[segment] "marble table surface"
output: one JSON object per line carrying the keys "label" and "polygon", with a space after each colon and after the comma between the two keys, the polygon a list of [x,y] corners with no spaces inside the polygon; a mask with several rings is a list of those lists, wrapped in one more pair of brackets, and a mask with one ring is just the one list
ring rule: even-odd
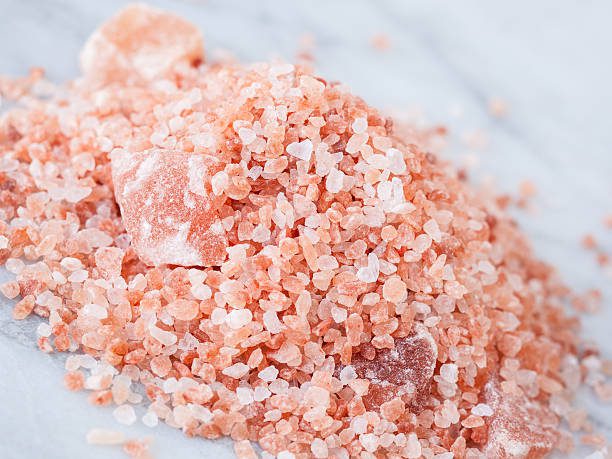
{"label": "marble table surface", "polygon": [[[161,0],[151,2],[186,16],[203,29],[208,51],[229,50],[242,60],[254,61],[278,56],[293,60],[306,33],[313,38],[317,71],[326,78],[342,80],[374,106],[428,123],[448,125],[450,146],[442,154],[461,164],[470,163],[473,181],[493,180],[501,191],[516,192],[521,182],[528,179],[538,184],[532,211],[515,214],[540,256],[557,267],[570,286],[581,292],[592,287],[603,290],[605,301],[602,313],[584,318],[584,335],[597,341],[606,356],[612,358],[612,283],[591,254],[580,248],[580,239],[587,231],[594,234],[606,250],[612,252],[612,231],[604,229],[601,218],[612,212],[612,94],[611,27],[612,3],[605,0],[484,2],[476,0],[458,2],[367,0],[289,2],[280,0],[251,2],[234,0]],[[84,437],[91,427],[117,428],[110,410],[90,407],[84,394],[70,394],[62,388],[63,356],[38,353],[34,343],[36,319],[16,323],[11,320],[9,303],[0,306],[0,458],[124,458],[120,449],[87,446]],[[77,75],[77,53],[91,31],[125,2],[118,0],[95,2],[75,0],[0,0],[0,74],[23,75],[33,65],[45,67],[51,80],[61,82]],[[179,458],[232,457],[228,441],[185,440],[181,433],[162,425],[152,430],[140,425],[122,428],[130,437],[155,436],[152,452],[157,459]],[[612,441],[612,405],[600,404],[585,393],[580,398],[593,414],[598,427]],[[509,111],[504,118],[491,117],[488,104],[495,98],[505,101]],[[386,52],[373,48],[371,39],[384,33],[390,45]],[[486,140],[479,146],[465,140],[475,137]]]}

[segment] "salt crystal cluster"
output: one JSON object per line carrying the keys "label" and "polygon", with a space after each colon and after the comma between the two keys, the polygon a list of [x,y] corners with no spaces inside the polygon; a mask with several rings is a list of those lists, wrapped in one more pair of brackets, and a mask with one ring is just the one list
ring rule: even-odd
{"label": "salt crystal cluster", "polygon": [[[572,405],[572,395],[584,381],[603,397],[609,397],[611,365],[577,337],[578,320],[564,313],[563,303],[572,296],[550,268],[536,258],[522,234],[491,197],[477,195],[450,167],[431,152],[432,132],[404,131],[342,86],[314,75],[308,68],[279,62],[242,65],[232,62],[204,62],[199,31],[180,18],[143,6],[129,6],[95,32],[82,53],[83,77],[48,97],[37,98],[41,82],[38,73],[19,81],[0,79],[2,96],[17,97],[19,106],[0,117],[0,261],[15,278],[0,286],[2,294],[17,301],[12,314],[19,320],[35,314],[45,319],[37,328],[39,348],[45,352],[67,352],[65,386],[71,390],[88,389],[93,405],[117,405],[113,412],[119,423],[156,426],[160,420],[189,434],[209,438],[232,437],[238,458],[256,458],[258,442],[265,458],[363,458],[540,457],[554,449],[570,450],[571,444],[560,422],[575,431],[592,431],[587,415]],[[97,444],[121,444],[135,458],[147,447],[109,431],[92,431],[87,440]],[[601,438],[591,432],[586,440],[603,448]]]}

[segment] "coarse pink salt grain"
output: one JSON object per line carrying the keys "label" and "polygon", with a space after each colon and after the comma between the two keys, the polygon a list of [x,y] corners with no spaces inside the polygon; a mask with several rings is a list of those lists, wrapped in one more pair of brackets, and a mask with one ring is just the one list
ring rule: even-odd
{"label": "coarse pink salt grain", "polygon": [[[126,425],[137,420],[133,406],[146,400],[142,422],[150,428],[162,420],[194,437],[232,436],[238,457],[255,458],[255,442],[265,457],[293,458],[454,457],[541,457],[557,443],[569,449],[559,424],[586,431],[592,429],[586,413],[572,405],[571,395],[585,382],[603,399],[610,398],[610,364],[577,335],[578,321],[559,306],[571,299],[578,310],[590,309],[599,296],[579,298],[559,281],[552,268],[537,259],[515,223],[502,211],[503,199],[476,192],[434,153],[444,128],[418,130],[392,121],[341,86],[314,75],[305,64],[261,63],[245,66],[233,61],[202,63],[201,34],[188,22],[143,5],[127,7],[96,31],[82,53],[84,77],[40,100],[29,88],[37,75],[18,81],[0,81],[0,91],[25,97],[23,106],[0,116],[1,183],[0,260],[14,279],[0,286],[0,292],[17,302],[13,313],[18,320],[34,313],[44,318],[37,331],[40,350],[75,352],[66,361],[66,387],[91,390],[90,401],[96,405],[119,404],[113,414]],[[93,442],[122,444],[132,457],[148,457],[147,443],[101,432],[92,434]]]}

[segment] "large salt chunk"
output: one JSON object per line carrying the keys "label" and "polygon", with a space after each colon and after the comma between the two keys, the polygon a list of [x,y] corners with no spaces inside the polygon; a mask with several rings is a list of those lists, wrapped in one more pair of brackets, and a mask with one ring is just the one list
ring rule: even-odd
{"label": "large salt chunk", "polygon": [[131,238],[131,244],[141,260],[150,265],[169,264],[187,266],[214,266],[222,263],[226,255],[227,240],[225,231],[216,213],[221,199],[213,195],[210,186],[210,177],[221,167],[213,156],[158,149],[134,153],[118,149],[111,153],[111,166],[116,198],[121,210],[123,224]]}
{"label": "large salt chunk", "polygon": [[551,451],[558,439],[558,420],[554,414],[537,400],[533,400],[524,395],[504,393],[497,378],[492,378],[485,386],[485,402],[493,411],[492,416],[486,418],[488,423],[488,438],[486,442],[485,452],[488,457],[532,458],[543,457]]}
{"label": "large salt chunk", "polygon": [[92,34],[83,49],[80,58],[82,70],[88,79],[106,83],[139,79],[147,81],[164,75],[175,65],[182,62],[190,64],[203,61],[203,40],[200,32],[193,24],[175,15],[141,4],[132,4],[121,10]]}
{"label": "large salt chunk", "polygon": [[359,378],[370,380],[370,389],[363,399],[367,409],[378,409],[384,403],[398,397],[404,398],[413,408],[418,410],[430,393],[430,387],[435,368],[438,353],[436,344],[431,335],[424,326],[417,326],[408,337],[396,339],[394,349],[381,349],[376,351],[375,357],[370,361],[361,354],[354,355],[351,364]]}

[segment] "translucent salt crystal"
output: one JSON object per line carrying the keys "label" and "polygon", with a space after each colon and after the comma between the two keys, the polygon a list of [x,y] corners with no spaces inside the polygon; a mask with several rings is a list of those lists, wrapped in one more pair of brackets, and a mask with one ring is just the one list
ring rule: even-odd
{"label": "translucent salt crystal", "polygon": [[263,386],[257,386],[254,390],[254,399],[256,402],[260,402],[265,400],[271,396],[272,395],[271,391],[267,388]]}
{"label": "translucent salt crystal", "polygon": [[288,451],[282,451],[278,453],[277,458],[278,459],[295,459],[295,455],[292,453]]}
{"label": "translucent salt crystal", "polygon": [[335,168],[332,168],[327,176],[326,183],[326,188],[328,192],[333,193],[337,193],[341,191],[344,183],[345,173]]}
{"label": "translucent salt crystal", "polygon": [[238,310],[233,310],[225,317],[225,321],[229,327],[235,330],[239,329],[248,324],[252,321],[253,315],[249,309],[240,309]]}
{"label": "translucent salt crystal", "polygon": [[72,186],[74,187],[64,189],[63,191],[64,199],[71,203],[75,203],[80,201],[84,199],[90,195],[92,191],[92,188],[88,187]]}
{"label": "translucent salt crystal", "polygon": [[236,395],[238,399],[239,402],[243,405],[248,405],[252,403],[254,399],[253,398],[253,393],[252,389],[244,387],[239,387],[237,388],[236,389]]}
{"label": "translucent salt crystal", "polygon": [[401,175],[405,173],[407,169],[406,163],[402,154],[400,151],[394,148],[391,148],[386,151],[386,155],[388,162],[388,168],[390,172],[396,175]]}
{"label": "translucent salt crystal", "polygon": [[380,272],[380,265],[379,260],[375,253],[371,252],[368,256],[368,266],[364,267],[358,269],[356,275],[360,281],[369,283],[374,282],[378,279]]}
{"label": "translucent salt crystal", "polygon": [[2,235],[0,235],[0,249],[6,249],[8,246],[8,242],[9,242],[8,238]]}
{"label": "translucent salt crystal", "polygon": [[152,337],[159,341],[161,343],[167,346],[173,345],[177,342],[177,338],[175,334],[161,329],[157,327],[152,323],[149,327],[149,331]]}
{"label": "translucent salt crystal", "polygon": [[323,255],[318,258],[317,263],[318,266],[320,270],[330,270],[337,269],[339,266],[337,259],[333,256],[329,255]]}
{"label": "translucent salt crystal", "polygon": [[433,241],[437,243],[441,241],[441,232],[438,225],[437,221],[433,219],[429,219],[423,226],[423,230],[430,236]]}
{"label": "translucent salt crystal", "polygon": [[268,331],[273,334],[278,334],[283,330],[284,326],[278,318],[277,313],[273,311],[266,311],[263,315],[263,319],[264,325]]}
{"label": "translucent salt crystal", "polygon": [[98,229],[94,228],[90,228],[82,230],[77,234],[89,243],[91,247],[95,248],[100,247],[105,247],[109,245],[113,242],[113,238],[106,233]]}
{"label": "translucent salt crystal", "polygon": [[346,309],[335,306],[334,305],[331,309],[331,315],[334,321],[334,322],[339,323],[345,322],[348,316],[348,313]]}
{"label": "translucent salt crystal", "polygon": [[212,296],[212,292],[209,286],[202,284],[204,285],[198,285],[191,287],[190,291],[194,298],[198,299],[199,300],[206,300],[211,298]]}
{"label": "translucent salt crystal", "polygon": [[342,383],[345,384],[357,378],[357,374],[354,367],[350,365],[347,365],[340,371],[339,378]]}
{"label": "translucent salt crystal", "polygon": [[238,379],[242,377],[248,373],[250,369],[248,365],[241,363],[236,363],[226,368],[221,372],[225,375],[233,378]]}
{"label": "translucent salt crystal", "polygon": [[168,394],[173,393],[177,391],[179,387],[177,379],[172,377],[172,378],[165,379],[162,385],[162,388],[164,392]]}
{"label": "translucent salt crystal", "polygon": [[60,265],[65,269],[70,271],[74,271],[78,269],[82,269],[84,267],[83,266],[82,262],[78,259],[71,257],[66,257],[61,260]]}
{"label": "translucent salt crystal", "polygon": [[313,150],[313,145],[311,140],[307,139],[300,142],[294,142],[288,145],[286,148],[287,153],[292,156],[304,161],[309,161],[311,157]]}
{"label": "translucent salt crystal", "polygon": [[488,405],[483,403],[480,403],[476,405],[471,409],[471,413],[477,416],[487,417],[488,416],[492,416],[493,412],[492,408]]}
{"label": "translucent salt crystal", "polygon": [[152,428],[158,425],[158,417],[153,411],[149,411],[144,415],[143,415],[141,419],[143,424],[148,427]]}
{"label": "translucent salt crystal", "polygon": [[352,419],[351,424],[350,422],[351,427],[356,434],[362,434],[366,432],[367,430],[368,422],[366,418],[362,416],[357,416]]}
{"label": "translucent salt crystal", "polygon": [[398,277],[392,277],[387,279],[383,285],[383,297],[385,300],[396,304],[406,300],[407,296],[407,288],[405,283]]}
{"label": "translucent salt crystal", "polygon": [[241,140],[244,145],[248,145],[252,143],[257,137],[256,133],[252,129],[246,128],[243,127],[238,130],[238,134]]}
{"label": "translucent salt crystal", "polygon": [[422,448],[417,436],[414,432],[410,432],[406,438],[406,445],[402,451],[404,455],[408,458],[412,459],[421,458]]}
{"label": "translucent salt crystal", "polygon": [[327,458],[329,455],[328,447],[324,440],[319,438],[315,438],[311,443],[310,449],[312,453],[315,458],[320,459]]}
{"label": "translucent salt crystal", "polygon": [[126,441],[125,435],[121,432],[105,429],[97,428],[93,428],[88,431],[86,435],[86,440],[88,444],[97,445],[117,445],[122,444]]}
{"label": "translucent salt crystal", "polygon": [[227,312],[225,309],[221,308],[214,308],[211,314],[211,322],[215,325],[220,325],[224,323],[227,316]]}
{"label": "translucent salt crystal", "polygon": [[278,369],[276,367],[272,366],[268,366],[262,370],[258,373],[258,377],[264,381],[269,382],[276,380],[279,373]]}
{"label": "translucent salt crystal", "polygon": [[366,451],[371,452],[375,452],[379,445],[379,437],[371,433],[367,434],[362,434],[359,436],[359,440],[362,445]]}
{"label": "translucent salt crystal", "polygon": [[22,260],[15,258],[10,258],[5,262],[5,267],[7,271],[13,274],[18,274],[24,269],[25,265],[25,264]]}
{"label": "translucent salt crystal", "polygon": [[440,368],[440,376],[445,380],[451,383],[457,382],[458,376],[458,368],[456,364],[443,364]]}
{"label": "translucent salt crystal", "polygon": [[131,425],[137,420],[136,415],[134,410],[131,405],[120,405],[113,411],[113,415],[117,422],[126,425]]}
{"label": "translucent salt crystal", "polygon": [[356,134],[363,134],[366,130],[368,126],[368,123],[366,118],[356,118],[351,125],[351,127]]}
{"label": "translucent salt crystal", "polygon": [[81,310],[85,315],[93,317],[99,319],[104,319],[108,317],[108,312],[106,308],[102,306],[97,304],[89,303],[84,306]]}
{"label": "translucent salt crystal", "polygon": [[37,331],[36,329],[38,335],[44,337],[49,337],[52,333],[52,327],[48,324],[46,323],[42,323],[37,327]]}
{"label": "translucent salt crystal", "polygon": [[86,270],[82,269],[78,269],[71,273],[69,277],[68,276],[68,281],[73,282],[79,283],[85,281],[89,276],[89,272]]}
{"label": "translucent salt crystal", "polygon": [[166,309],[169,314],[173,317],[179,320],[187,321],[192,320],[199,314],[199,304],[194,301],[183,299],[177,299],[167,305]]}
{"label": "translucent salt crystal", "polygon": [[258,242],[260,243],[268,241],[271,235],[270,229],[267,227],[260,224],[259,223],[254,229],[251,237],[254,242]]}

